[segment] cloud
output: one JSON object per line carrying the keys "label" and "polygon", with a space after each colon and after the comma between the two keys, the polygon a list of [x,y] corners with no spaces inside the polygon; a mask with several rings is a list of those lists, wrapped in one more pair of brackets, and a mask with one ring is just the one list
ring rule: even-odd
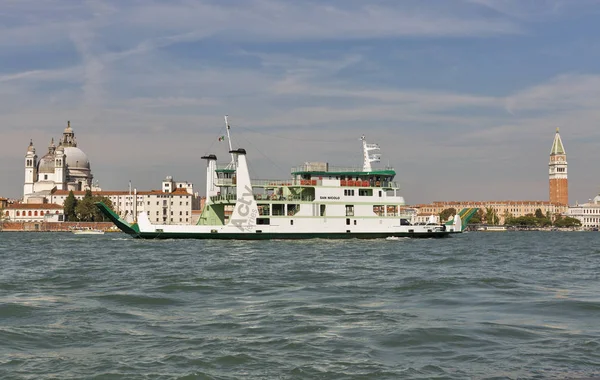
{"label": "cloud", "polygon": [[[491,14],[480,9],[505,3],[442,2],[425,4],[421,2],[308,1],[301,3],[265,0],[253,1],[149,2],[91,1],[79,4],[57,0],[42,4],[29,18],[23,13],[39,2],[12,2],[2,11],[18,22],[8,23],[0,32],[0,45],[6,53],[25,54],[28,66],[16,70],[0,64],[0,129],[15,143],[6,145],[1,157],[22,157],[31,136],[43,152],[46,142],[60,134],[67,120],[71,120],[82,148],[90,157],[95,175],[105,188],[117,188],[134,176],[139,188],[153,188],[163,175],[172,174],[202,186],[203,177],[198,155],[220,147],[213,142],[222,134],[223,114],[230,114],[236,141],[254,152],[251,163],[258,176],[289,176],[285,168],[311,159],[326,160],[336,164],[360,160],[356,139],[363,133],[384,147],[384,160],[398,164],[399,182],[407,182],[407,199],[411,202],[474,196],[482,181],[491,184],[489,197],[538,198],[545,196],[545,162],[555,126],[564,127],[568,152],[582,145],[568,145],[568,137],[597,136],[599,73],[573,70],[567,74],[549,75],[532,85],[517,83],[508,89],[492,77],[477,76],[468,83],[427,81],[432,70],[453,70],[474,57],[467,55],[453,58],[450,66],[442,55],[432,66],[429,50],[444,55],[439,46],[469,45],[473,40],[486,41],[476,47],[493,53],[496,41],[526,32],[531,11],[516,2]],[[0,186],[0,193],[19,194],[22,178],[21,167],[2,167],[0,177],[9,179]],[[46,64],[53,46],[72,47],[75,59],[59,61],[53,68]],[[532,179],[532,167],[517,161],[525,151],[542,161],[539,176]],[[530,183],[541,183],[542,196],[535,196],[539,190]],[[156,165],[160,178],[149,177]],[[520,196],[520,182],[529,186]],[[560,5],[556,18],[564,8]]]}

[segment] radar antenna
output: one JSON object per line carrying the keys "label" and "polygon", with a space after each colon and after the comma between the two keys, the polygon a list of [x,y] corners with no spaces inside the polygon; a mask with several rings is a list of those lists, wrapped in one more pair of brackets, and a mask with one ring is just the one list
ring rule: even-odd
{"label": "radar antenna", "polygon": [[364,135],[362,135],[361,138],[363,145],[363,171],[368,172],[372,171],[371,162],[380,162],[381,160],[380,148],[378,144],[371,144],[367,143]]}

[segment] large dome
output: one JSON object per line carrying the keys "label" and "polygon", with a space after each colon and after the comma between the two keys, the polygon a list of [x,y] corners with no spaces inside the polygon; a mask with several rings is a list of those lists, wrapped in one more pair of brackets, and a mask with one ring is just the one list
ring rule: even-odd
{"label": "large dome", "polygon": [[55,167],[54,155],[50,153],[47,153],[46,155],[41,158],[38,164],[38,168],[37,169],[39,173],[54,173]]}
{"label": "large dome", "polygon": [[65,147],[64,152],[66,156],[66,163],[69,168],[79,168],[90,169],[89,161],[85,153],[80,149],[76,147]]}

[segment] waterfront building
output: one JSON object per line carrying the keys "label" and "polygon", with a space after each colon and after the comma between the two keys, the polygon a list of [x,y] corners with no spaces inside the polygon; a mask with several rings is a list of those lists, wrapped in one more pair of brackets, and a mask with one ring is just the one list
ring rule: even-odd
{"label": "waterfront building", "polygon": [[567,212],[568,206],[563,204],[546,201],[515,201],[506,200],[502,201],[437,201],[430,204],[421,204],[412,206],[418,210],[418,216],[423,219],[430,215],[438,215],[444,210],[450,208],[454,208],[457,212],[464,208],[479,208],[485,213],[489,210],[493,210],[499,219],[499,224],[504,224],[506,217],[520,217],[529,214],[535,214],[536,210],[540,209],[545,216],[549,214],[552,218],[557,214],[562,214]]}
{"label": "waterfront building", "polygon": [[581,204],[577,204],[568,208],[567,216],[572,217],[578,219],[581,223],[583,228],[588,229],[596,229],[600,228],[600,194],[591,200],[587,203]]}
{"label": "waterfront building", "polygon": [[45,203],[46,196],[54,189],[65,190],[84,191],[88,189],[93,189],[91,166],[87,156],[78,146],[74,132],[69,121],[57,146],[56,146],[53,138],[49,144],[47,153],[38,160],[33,140],[30,141],[25,157],[25,176],[23,197],[24,203]]}
{"label": "waterfront building", "polygon": [[8,199],[0,197],[0,209],[5,209],[3,208],[7,207],[8,203]]}
{"label": "waterfront building", "polygon": [[10,222],[59,222],[64,221],[64,217],[63,206],[56,204],[40,203],[42,204],[19,203],[15,203],[7,206],[4,210],[4,220]]}
{"label": "waterfront building", "polygon": [[[139,212],[146,211],[151,221],[166,224],[193,224],[192,210],[200,208],[200,199],[197,193],[193,193],[193,184],[188,182],[177,182],[169,175],[162,183],[162,190],[138,191],[134,189],[127,191],[92,191],[92,195],[106,197],[112,202],[113,209],[121,218],[133,220],[133,215],[137,215]],[[63,205],[70,191],[54,189],[48,196],[48,202]],[[75,198],[79,200],[85,196],[85,191],[73,191]]]}
{"label": "waterfront building", "polygon": [[559,129],[557,127],[550,155],[549,168],[549,201],[553,203],[558,203],[564,205],[568,205],[568,185],[567,166],[566,153],[559,133]]}

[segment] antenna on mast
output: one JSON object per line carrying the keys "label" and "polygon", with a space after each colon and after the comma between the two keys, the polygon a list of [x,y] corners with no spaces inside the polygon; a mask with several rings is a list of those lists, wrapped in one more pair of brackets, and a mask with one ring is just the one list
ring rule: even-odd
{"label": "antenna on mast", "polygon": [[[230,126],[228,122],[228,115],[225,115],[224,117],[225,121],[227,137],[228,142],[229,146],[229,150],[230,152],[233,150],[230,136]],[[233,153],[231,153],[231,165],[234,166],[235,166],[235,158]]]}

